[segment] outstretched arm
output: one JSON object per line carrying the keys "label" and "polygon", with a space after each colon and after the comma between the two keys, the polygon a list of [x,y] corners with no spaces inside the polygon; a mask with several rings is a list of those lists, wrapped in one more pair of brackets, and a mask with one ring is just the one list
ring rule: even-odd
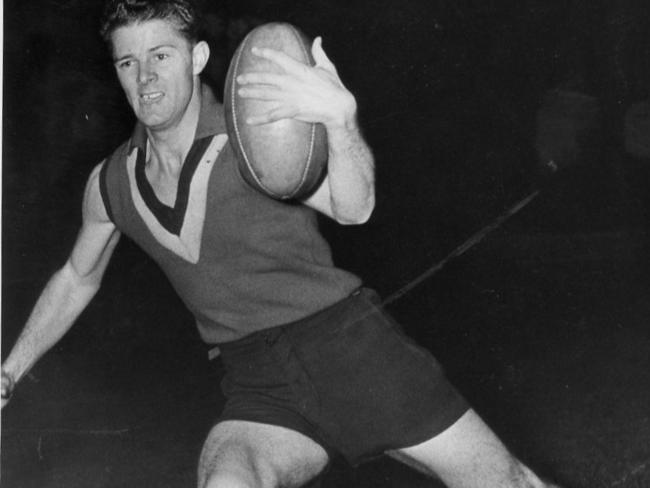
{"label": "outstretched arm", "polygon": [[100,166],[97,166],[89,178],[84,197],[82,227],[70,256],[64,266],[51,277],[37,301],[33,310],[28,319],[11,352],[2,366],[1,401],[2,408],[6,404],[13,388],[43,354],[51,348],[66,333],[97,291],[110,257],[119,239],[119,233],[107,215],[99,192],[99,174]]}
{"label": "outstretched arm", "polygon": [[275,102],[269,111],[250,118],[247,122],[251,124],[263,124],[286,118],[291,118],[311,123],[323,123],[327,131],[329,156],[327,177],[313,195],[306,200],[306,204],[342,223],[348,224],[363,223],[370,217],[375,204],[374,187],[374,161],[371,151],[362,136],[357,121],[357,105],[354,97],[341,82],[336,69],[323,50],[321,38],[317,37],[313,43],[312,51],[316,64],[312,67],[305,65],[278,51],[253,47],[253,54],[268,59],[282,68],[282,73],[253,72],[240,75],[237,80],[240,85],[239,93],[242,97]]}

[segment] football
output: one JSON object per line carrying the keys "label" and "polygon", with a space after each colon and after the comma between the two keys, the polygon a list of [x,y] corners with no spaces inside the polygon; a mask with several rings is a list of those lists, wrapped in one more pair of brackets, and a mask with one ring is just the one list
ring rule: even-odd
{"label": "football", "polygon": [[310,40],[294,26],[286,23],[268,23],[255,28],[241,42],[232,58],[225,81],[224,106],[229,139],[236,153],[241,174],[250,185],[273,198],[282,200],[306,198],[314,191],[322,179],[327,163],[327,135],[323,125],[287,119],[259,125],[251,125],[246,122],[247,117],[267,112],[272,102],[239,97],[236,76],[249,72],[263,72],[282,73],[282,68],[270,61],[252,54],[251,47],[270,48],[282,52],[303,64],[314,65]]}

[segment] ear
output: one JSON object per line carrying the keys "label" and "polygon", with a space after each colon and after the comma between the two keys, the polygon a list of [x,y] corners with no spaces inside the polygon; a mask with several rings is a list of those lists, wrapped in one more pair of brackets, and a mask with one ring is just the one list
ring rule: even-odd
{"label": "ear", "polygon": [[201,41],[194,45],[192,52],[193,66],[193,73],[195,76],[200,74],[202,72],[206,65],[210,55],[210,49],[208,45],[205,41]]}

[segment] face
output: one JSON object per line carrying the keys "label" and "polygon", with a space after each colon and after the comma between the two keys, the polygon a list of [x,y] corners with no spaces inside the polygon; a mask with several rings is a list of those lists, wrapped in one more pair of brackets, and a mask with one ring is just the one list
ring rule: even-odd
{"label": "face", "polygon": [[130,24],[116,29],[111,36],[114,62],[119,81],[137,118],[151,130],[164,130],[180,124],[198,84],[198,76],[207,61],[206,45],[203,41],[193,46],[177,29],[172,23],[162,20],[152,20],[146,22]]}

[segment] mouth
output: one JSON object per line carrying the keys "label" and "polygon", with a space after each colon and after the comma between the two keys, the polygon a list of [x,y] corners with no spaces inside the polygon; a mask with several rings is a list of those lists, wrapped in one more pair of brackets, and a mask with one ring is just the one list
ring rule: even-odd
{"label": "mouth", "polygon": [[163,98],[164,95],[163,92],[157,91],[158,92],[141,93],[139,96],[141,101],[146,104],[151,104],[156,102]]}

